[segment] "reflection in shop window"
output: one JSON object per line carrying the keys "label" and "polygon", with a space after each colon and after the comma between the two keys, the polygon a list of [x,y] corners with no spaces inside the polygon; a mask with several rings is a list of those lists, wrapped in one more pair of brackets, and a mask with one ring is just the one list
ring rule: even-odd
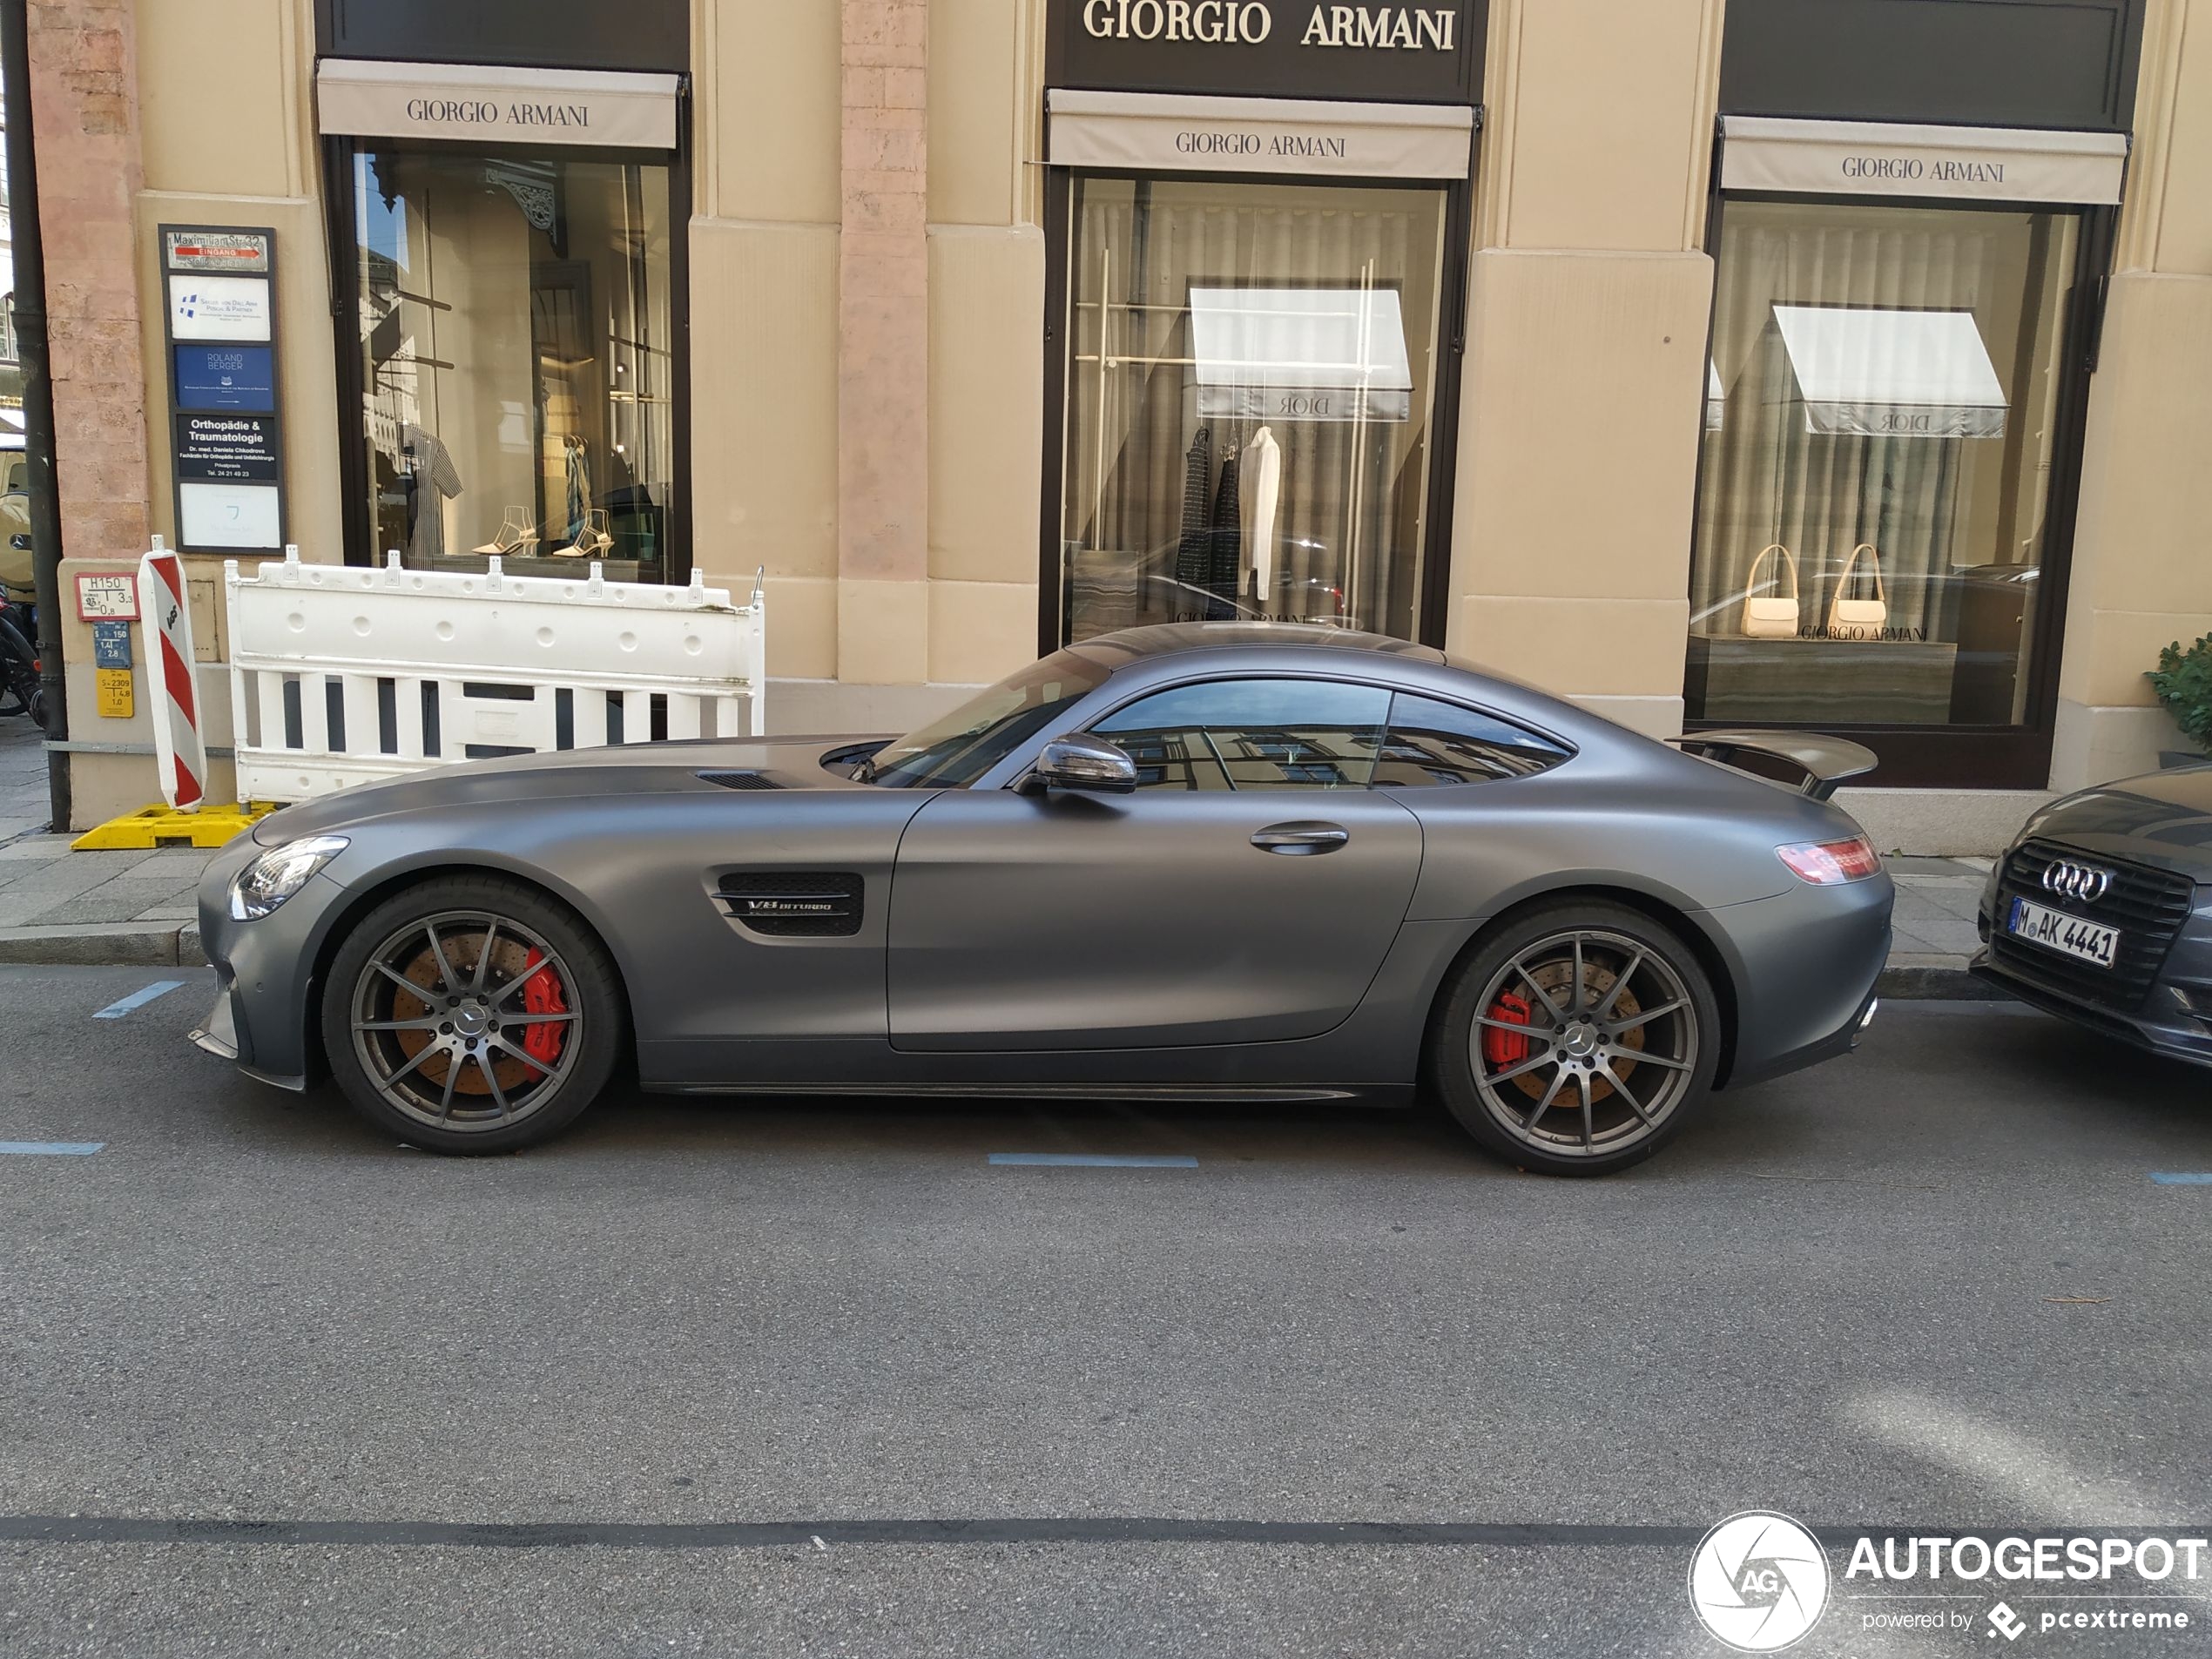
{"label": "reflection in shop window", "polygon": [[1411,638],[1417,629],[1430,453],[1444,192],[1434,189],[1269,185],[1208,180],[1076,178],[1073,188],[1062,521],[1064,631],[1071,640],[1149,622],[1260,617],[1366,629]]}
{"label": "reflection in shop window", "polygon": [[368,514],[378,550],[397,549],[409,568],[482,570],[492,555],[521,574],[568,573],[597,559],[613,580],[665,579],[674,456],[669,172],[665,166],[522,155],[425,153],[395,148],[356,156],[354,178]]}
{"label": "reflection in shop window", "polygon": [[1694,720],[2010,726],[2026,723],[2050,473],[2064,383],[2060,353],[2075,262],[2078,217],[2067,213],[1730,200],[1723,205],[1696,542],[1686,714]]}

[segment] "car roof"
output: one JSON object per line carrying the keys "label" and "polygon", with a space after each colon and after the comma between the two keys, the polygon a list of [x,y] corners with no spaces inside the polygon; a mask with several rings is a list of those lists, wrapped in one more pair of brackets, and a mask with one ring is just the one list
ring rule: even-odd
{"label": "car roof", "polygon": [[1174,652],[1233,647],[1296,647],[1382,653],[1441,664],[1447,658],[1435,648],[1391,637],[1312,624],[1231,621],[1171,623],[1136,627],[1088,637],[1067,648],[1114,670],[1143,659]]}

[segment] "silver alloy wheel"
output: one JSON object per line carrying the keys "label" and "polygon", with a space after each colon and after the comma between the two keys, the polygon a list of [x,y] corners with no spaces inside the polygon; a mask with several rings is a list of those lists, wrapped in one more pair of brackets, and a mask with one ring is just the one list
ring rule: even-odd
{"label": "silver alloy wheel", "polygon": [[585,1035],[575,975],[543,937],[511,920],[482,912],[454,911],[408,922],[378,945],[358,975],[348,1009],[354,1053],[369,1081],[387,1103],[410,1119],[442,1130],[462,1132],[503,1129],[533,1114],[556,1096],[576,1064]]}
{"label": "silver alloy wheel", "polygon": [[1696,1005],[1680,975],[1650,945],[1602,928],[1553,933],[1521,948],[1492,976],[1477,1004],[1467,1046],[1473,1081],[1484,1108],[1513,1138],[1558,1157],[1593,1157],[1616,1153],[1656,1134],[1686,1096],[1696,1066],[1700,1037]]}

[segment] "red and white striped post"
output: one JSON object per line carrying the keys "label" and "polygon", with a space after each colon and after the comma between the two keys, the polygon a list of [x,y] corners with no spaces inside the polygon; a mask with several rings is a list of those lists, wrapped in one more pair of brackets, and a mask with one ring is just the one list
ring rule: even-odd
{"label": "red and white striped post", "polygon": [[185,580],[180,556],[154,536],[152,550],[141,558],[138,582],[146,658],[154,682],[151,712],[158,768],[164,796],[172,809],[195,810],[203,803],[206,763],[193,670],[193,651]]}

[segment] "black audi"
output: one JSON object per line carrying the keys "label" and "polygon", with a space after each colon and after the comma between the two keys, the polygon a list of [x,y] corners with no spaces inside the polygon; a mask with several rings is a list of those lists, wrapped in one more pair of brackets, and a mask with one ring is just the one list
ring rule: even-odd
{"label": "black audi", "polygon": [[2064,798],[2034,814],[1993,872],[1979,914],[1984,948],[1971,964],[1975,974],[2038,1008],[2161,1054],[2212,1066],[2212,764],[2122,779]]}

